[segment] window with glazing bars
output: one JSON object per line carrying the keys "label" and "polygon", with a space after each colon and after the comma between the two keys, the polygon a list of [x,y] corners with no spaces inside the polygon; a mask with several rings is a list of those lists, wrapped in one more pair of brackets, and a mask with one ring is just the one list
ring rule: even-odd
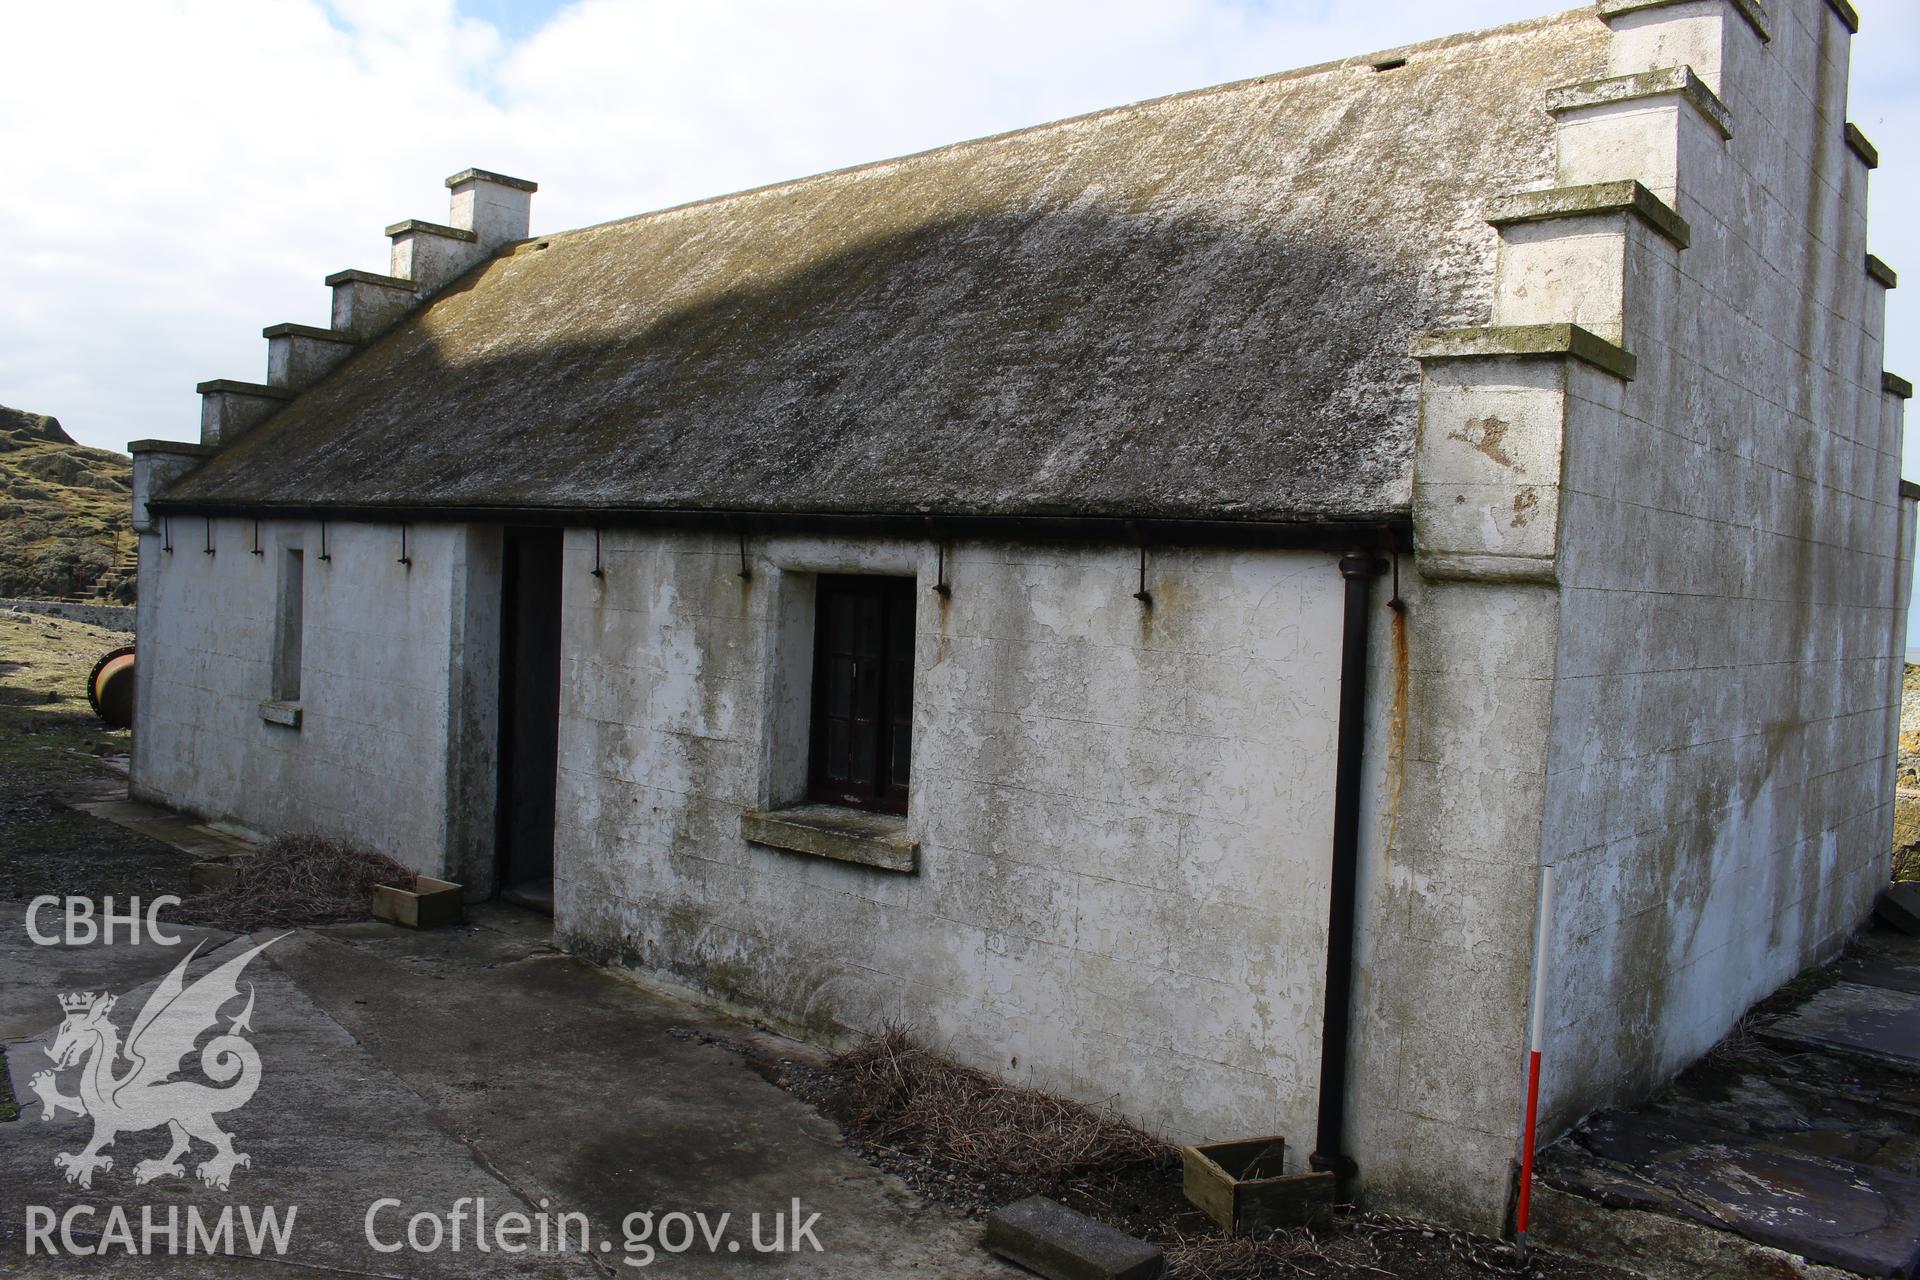
{"label": "window with glazing bars", "polygon": [[822,575],[817,579],[814,683],[811,720],[810,795],[816,801],[905,813],[910,769],[915,598],[912,579],[865,576]]}

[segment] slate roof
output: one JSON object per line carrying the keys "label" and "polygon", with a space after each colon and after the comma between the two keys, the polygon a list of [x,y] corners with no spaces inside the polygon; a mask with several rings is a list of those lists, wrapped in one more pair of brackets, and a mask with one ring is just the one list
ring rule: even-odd
{"label": "slate roof", "polygon": [[478,268],[170,491],[169,500],[250,504],[1116,516],[1305,522],[1395,517],[1408,509],[1418,367],[1406,354],[1414,331],[1487,321],[1496,235],[1481,216],[1489,197],[1552,183],[1551,121],[1541,106],[1546,88],[1603,75],[1607,30],[1589,9],[1395,51],[1405,66],[1375,71],[1386,54],[1222,86],[529,241]]}

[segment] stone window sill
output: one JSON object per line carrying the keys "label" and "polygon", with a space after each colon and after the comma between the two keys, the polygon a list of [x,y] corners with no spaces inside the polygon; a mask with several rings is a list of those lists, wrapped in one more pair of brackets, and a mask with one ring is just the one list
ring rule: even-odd
{"label": "stone window sill", "polygon": [[896,872],[911,873],[917,871],[919,844],[909,834],[904,816],[824,804],[803,804],[770,811],[749,811],[742,814],[739,830],[749,843]]}
{"label": "stone window sill", "polygon": [[299,730],[302,723],[302,708],[299,702],[266,700],[259,703],[259,712],[262,719],[267,723]]}

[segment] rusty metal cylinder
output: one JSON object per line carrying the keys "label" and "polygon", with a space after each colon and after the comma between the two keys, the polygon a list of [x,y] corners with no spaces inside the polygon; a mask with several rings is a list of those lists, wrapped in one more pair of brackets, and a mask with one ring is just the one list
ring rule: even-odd
{"label": "rusty metal cylinder", "polygon": [[95,666],[89,678],[87,688],[89,701],[96,714],[111,728],[129,728],[132,724],[134,712],[135,650],[131,645],[109,652]]}

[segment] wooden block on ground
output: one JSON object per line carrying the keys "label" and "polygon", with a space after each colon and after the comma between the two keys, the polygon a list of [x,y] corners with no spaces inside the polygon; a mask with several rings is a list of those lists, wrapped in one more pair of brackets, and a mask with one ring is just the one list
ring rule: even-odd
{"label": "wooden block on ground", "polygon": [[406,886],[377,885],[373,891],[372,912],[376,917],[405,927],[428,929],[460,921],[463,917],[463,895],[461,886],[422,875],[415,877],[413,884]]}
{"label": "wooden block on ground", "polygon": [[1285,1139],[1277,1136],[1183,1147],[1183,1190],[1188,1200],[1230,1233],[1296,1228],[1322,1223],[1332,1216],[1336,1179],[1332,1173],[1283,1174]]}

